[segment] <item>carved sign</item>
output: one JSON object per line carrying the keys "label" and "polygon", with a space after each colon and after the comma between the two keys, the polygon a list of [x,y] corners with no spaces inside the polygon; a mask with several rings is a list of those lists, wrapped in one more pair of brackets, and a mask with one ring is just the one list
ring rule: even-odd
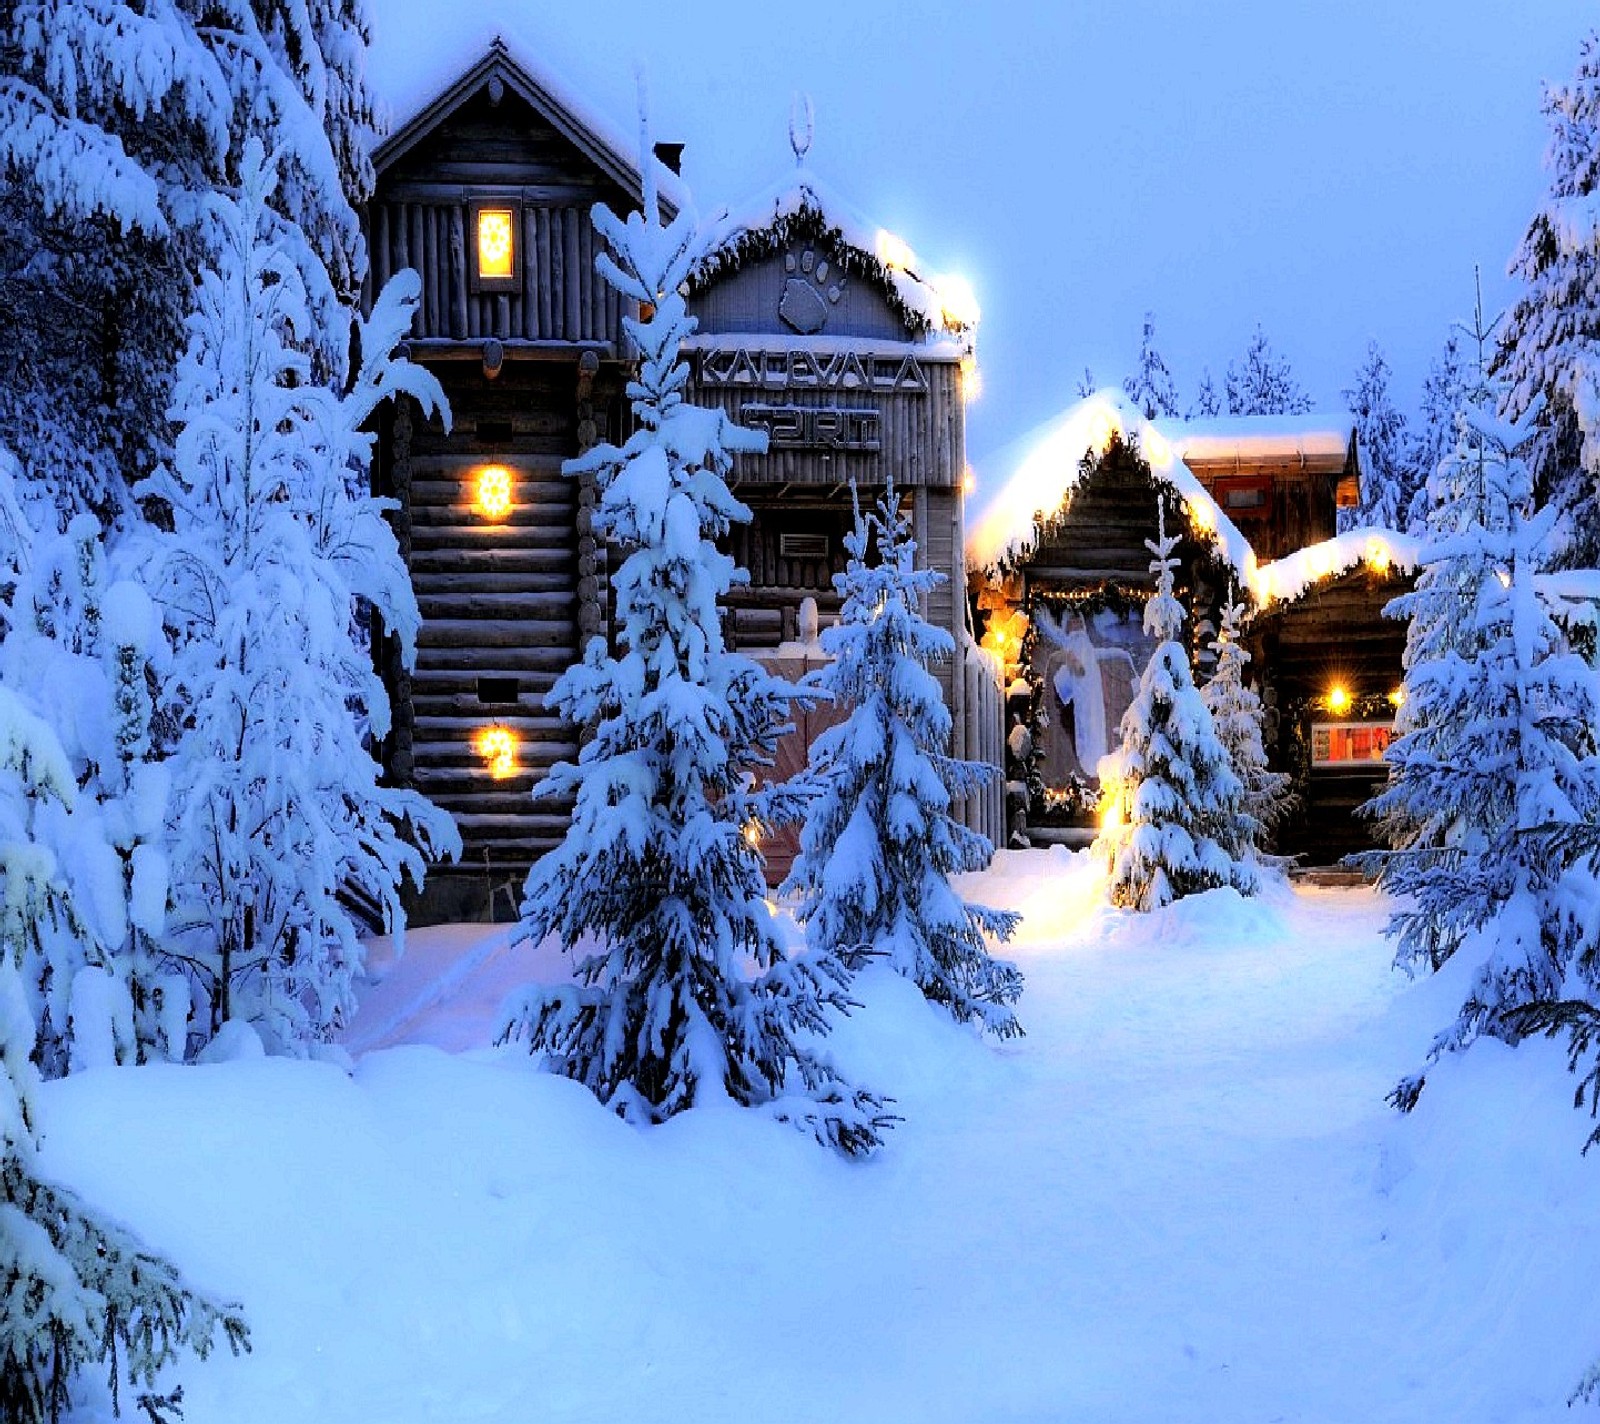
{"label": "carved sign", "polygon": [[929,378],[913,356],[885,356],[795,351],[753,351],[736,348],[706,350],[700,355],[699,376],[702,388],[744,387],[768,390],[815,389],[927,394]]}
{"label": "carved sign", "polygon": [[747,427],[767,431],[771,449],[815,449],[858,452],[878,452],[881,448],[879,412],[867,409],[817,408],[747,403],[741,407],[740,422]]}

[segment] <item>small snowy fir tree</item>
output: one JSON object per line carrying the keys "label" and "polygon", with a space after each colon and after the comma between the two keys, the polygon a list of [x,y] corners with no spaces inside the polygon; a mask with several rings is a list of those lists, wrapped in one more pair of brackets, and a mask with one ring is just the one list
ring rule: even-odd
{"label": "small snowy fir tree", "polygon": [[[1018,916],[964,903],[949,882],[953,873],[982,869],[994,854],[990,841],[951,818],[951,799],[983,786],[994,769],[946,756],[952,721],[930,665],[953,656],[954,640],[921,616],[920,601],[945,575],[917,567],[908,516],[899,509],[891,482],[873,513],[856,512],[855,530],[846,536],[847,570],[833,579],[843,602],[839,623],[821,633],[822,648],[833,659],[815,679],[816,689],[850,713],[847,721],[823,732],[811,746],[810,770],[821,791],[806,815],[799,856],[784,889],[799,896],[798,914],[814,955],[839,954],[854,967],[864,956],[879,956],[962,1022],[973,1021],[1003,1038],[1022,1032],[1010,1008],[1023,988],[1018,969],[989,955],[984,936],[1008,939]],[[868,545],[876,541],[878,559],[868,567]]]}
{"label": "small snowy fir tree", "polygon": [[1339,528],[1378,527],[1401,532],[1405,526],[1409,496],[1405,476],[1406,420],[1393,404],[1389,392],[1390,368],[1376,342],[1371,342],[1353,385],[1342,392],[1354,419],[1361,456],[1361,504],[1339,511]]}
{"label": "small snowy fir tree", "polygon": [[[53,854],[36,836],[36,817],[52,804],[71,808],[79,795],[67,755],[48,725],[9,688],[0,687],[0,1418],[11,1424],[55,1424],[81,1404],[118,1413],[124,1387],[139,1389],[137,1403],[151,1421],[180,1414],[181,1387],[172,1388],[164,1373],[186,1351],[205,1358],[220,1333],[236,1352],[250,1347],[240,1309],[196,1294],[170,1262],[142,1248],[130,1232],[98,1213],[73,1192],[45,1181],[37,1171],[38,1108],[34,1029],[21,972],[41,936],[79,923]],[[98,1378],[83,1378],[92,1366]]]}
{"label": "small snowy fir tree", "polygon": [[245,151],[238,199],[212,197],[220,269],[203,273],[175,388],[175,463],[145,482],[138,493],[167,506],[170,528],[149,533],[149,565],[177,647],[168,686],[183,728],[172,753],[173,939],[210,1007],[201,1032],[215,1034],[228,1019],[247,1020],[274,1050],[303,1051],[327,1036],[351,1007],[351,979],[362,963],[358,927],[343,896],[352,887],[374,899],[399,928],[401,881],[422,882],[425,852],[456,852],[460,844],[450,820],[416,793],[381,786],[367,739],[386,733],[389,702],[355,622],[358,600],[376,611],[410,658],[420,617],[382,502],[366,493],[372,436],[363,429],[382,400],[403,393],[430,407],[442,399],[432,376],[391,354],[409,326],[419,287],[415,273],[403,273],[384,287],[360,333],[361,368],[344,397],[313,379],[300,336],[311,323],[297,261],[285,254],[300,232],[271,212],[274,171],[254,144]]}
{"label": "small snowy fir tree", "polygon": [[1300,386],[1286,358],[1275,353],[1262,329],[1258,325],[1243,358],[1238,363],[1230,362],[1226,371],[1225,387],[1228,415],[1276,415],[1305,413],[1312,408],[1311,398]]}
{"label": "small snowy fir tree", "polygon": [[1191,420],[1213,418],[1221,414],[1222,408],[1221,398],[1216,389],[1211,373],[1207,369],[1202,372],[1200,384],[1196,394],[1195,400],[1184,417]]}
{"label": "small snowy fir tree", "polygon": [[1241,786],[1193,679],[1183,638],[1184,610],[1174,593],[1175,536],[1166,536],[1164,499],[1160,509],[1157,541],[1148,541],[1156,586],[1145,608],[1144,629],[1157,643],[1121,725],[1122,743],[1098,767],[1106,808],[1096,849],[1110,864],[1112,903],[1147,912],[1199,891],[1228,886],[1250,894],[1257,888],[1257,872],[1246,859]]}
{"label": "small snowy fir tree", "polygon": [[1252,656],[1239,639],[1246,607],[1231,598],[1223,610],[1222,628],[1211,644],[1215,659],[1214,672],[1200,692],[1212,719],[1216,734],[1242,787],[1240,829],[1246,851],[1259,860],[1262,843],[1292,807],[1295,799],[1290,774],[1270,770],[1263,742],[1263,708],[1257,693],[1246,684],[1244,674]]}
{"label": "small snowy fir tree", "polygon": [[1175,418],[1178,414],[1177,393],[1170,370],[1154,344],[1153,314],[1145,313],[1137,374],[1125,378],[1123,386],[1129,400],[1142,411],[1146,419]]}
{"label": "small snowy fir tree", "polygon": [[632,1122],[658,1122],[698,1104],[722,1100],[769,1109],[847,1155],[870,1152],[890,1120],[880,1099],[845,1084],[811,1044],[848,1005],[848,968],[835,957],[785,959],[769,907],[755,828],[798,817],[802,800],[790,791],[753,789],[753,772],[770,761],[792,699],[790,686],[724,647],[717,601],[735,581],[735,566],[714,542],[748,514],[725,484],[734,452],[765,449],[765,437],[682,399],[689,372],[678,351],[694,326],[680,292],[697,250],[695,219],[687,206],[667,225],[659,212],[648,133],[640,146],[645,182],[643,210],[622,219],[600,205],[593,221],[614,254],[597,257],[597,269],[622,296],[650,311],[627,326],[642,355],[629,391],[638,427],[623,448],[603,444],[567,467],[569,474],[592,473],[600,491],[594,530],[629,551],[613,578],[619,651],[613,656],[598,637],[550,693],[549,705],[592,733],[575,764],[557,764],[542,794],[576,796],[569,832],[529,873],[522,910],[522,933],[534,944],[551,934],[570,952],[582,951],[575,986],[526,990],[503,1030]]}

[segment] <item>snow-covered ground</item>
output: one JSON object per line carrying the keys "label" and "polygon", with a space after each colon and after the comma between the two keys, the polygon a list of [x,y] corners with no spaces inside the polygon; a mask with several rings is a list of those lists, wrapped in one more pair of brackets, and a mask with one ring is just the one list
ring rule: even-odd
{"label": "snow-covered ground", "polygon": [[1459,983],[1410,983],[1390,970],[1382,903],[1368,890],[1296,889],[1248,903],[1222,890],[1144,918],[1098,908],[1099,880],[1084,856],[1055,851],[1004,854],[970,889],[1028,915],[1015,955],[1028,975],[1022,1041],[997,1047],[955,1027],[887,972],[862,977],[863,1008],[835,1038],[837,1058],[860,1080],[895,1096],[905,1120],[873,1162],[842,1163],[789,1128],[732,1108],[694,1112],[650,1132],[623,1126],[574,1084],[537,1073],[520,1050],[486,1048],[505,991],[560,964],[529,964],[500,928],[460,927],[414,934],[401,961],[375,950],[375,978],[349,1040],[358,1068],[268,1059],[207,1066],[92,1070],[46,1088],[43,1166],[123,1217],[203,1284],[246,1303],[256,1352],[186,1369],[187,1424],[377,1421],[911,1421],[1412,1422],[1571,1419],[1564,1399],[1600,1348],[1600,1163],[1579,1158],[1584,1135],[1559,1046],[1482,1044],[1434,1072],[1415,1114],[1399,1119],[1381,1100],[1459,1003]]}

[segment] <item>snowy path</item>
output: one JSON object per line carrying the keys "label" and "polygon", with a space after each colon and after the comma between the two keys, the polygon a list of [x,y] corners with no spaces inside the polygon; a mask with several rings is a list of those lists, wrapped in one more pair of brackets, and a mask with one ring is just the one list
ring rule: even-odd
{"label": "snowy path", "polygon": [[[1007,857],[980,882],[989,899],[1025,909],[1023,1041],[995,1048],[947,1025],[898,979],[864,979],[865,1008],[838,1037],[837,1056],[860,1078],[895,1094],[906,1120],[877,1162],[841,1165],[790,1131],[736,1111],[699,1112],[642,1135],[614,1121],[575,1086],[534,1073],[515,1051],[447,1055],[427,1046],[368,1053],[352,1081],[330,1066],[269,1062],[89,1075],[50,1087],[48,1161],[249,1306],[258,1353],[188,1370],[189,1424],[271,1421],[875,1421],[1291,1421],[1295,1424],[1573,1419],[1563,1400],[1600,1344],[1600,1164],[1577,1157],[1583,1134],[1558,1051],[1487,1045],[1437,1073],[1413,1118],[1398,1120],[1380,1100],[1446,1013],[1450,984],[1413,986],[1388,971],[1380,905],[1368,891],[1302,891],[1252,905],[1219,893],[1144,920],[1095,909],[1084,859],[1041,853]],[[418,941],[368,1002],[355,1037],[479,1041],[503,990],[529,973],[495,936],[459,929]]]}

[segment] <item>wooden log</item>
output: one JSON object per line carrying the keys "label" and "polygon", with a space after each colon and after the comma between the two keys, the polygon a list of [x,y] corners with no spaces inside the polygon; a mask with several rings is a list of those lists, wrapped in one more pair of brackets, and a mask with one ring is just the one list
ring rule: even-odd
{"label": "wooden log", "polygon": [[465,211],[458,201],[449,207],[449,328],[451,337],[458,340],[465,339],[467,332],[467,306],[468,284],[465,226]]}
{"label": "wooden log", "polygon": [[532,269],[535,275],[538,331],[540,338],[551,339],[555,334],[552,307],[552,264],[550,211],[543,206],[533,210],[537,227],[537,245],[534,251],[535,264]]}
{"label": "wooden log", "polygon": [[437,233],[437,210],[430,207],[419,207],[423,231],[422,267],[421,271],[423,328],[428,335],[438,334],[441,330],[440,290],[445,277],[439,257],[439,247]]}
{"label": "wooden log", "polygon": [[576,208],[565,208],[562,213],[564,239],[562,244],[566,254],[566,272],[562,290],[566,316],[565,332],[568,339],[580,339],[581,290],[584,279],[580,256],[580,216]]}
{"label": "wooden log", "polygon": [[566,256],[564,248],[564,226],[560,211],[553,211],[549,214],[550,226],[549,232],[551,321],[550,335],[556,339],[564,340],[569,338],[565,315],[564,293],[566,282]]}
{"label": "wooden log", "polygon": [[576,656],[577,629],[574,619],[520,619],[514,622],[504,620],[433,618],[425,617],[417,638],[419,649],[453,645],[468,641],[485,648],[556,647],[568,649]]}

